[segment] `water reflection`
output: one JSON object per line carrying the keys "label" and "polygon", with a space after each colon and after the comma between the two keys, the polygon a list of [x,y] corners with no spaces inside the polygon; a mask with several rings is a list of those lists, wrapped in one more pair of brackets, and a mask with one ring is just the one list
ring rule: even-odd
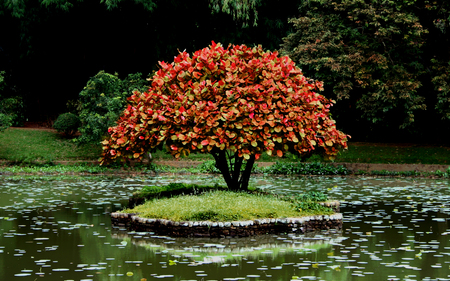
{"label": "water reflection", "polygon": [[208,176],[184,176],[177,175],[161,177],[57,179],[53,177],[15,179],[0,177],[0,280],[130,280],[152,279],[185,280],[450,280],[449,180],[444,180],[302,177],[254,177],[252,184],[279,192],[301,192],[305,190],[318,190],[327,192],[329,196],[342,202],[341,210],[344,215],[344,229],[340,232],[321,233],[314,235],[285,235],[227,239],[188,239],[160,237],[150,233],[130,233],[111,228],[110,213],[124,207],[133,192],[148,184],[165,184],[176,181],[193,182],[221,182],[220,177]]}
{"label": "water reflection", "polygon": [[158,236],[151,233],[142,233],[118,231],[114,231],[113,236],[133,244],[155,252],[159,252],[168,253],[175,257],[189,257],[193,262],[208,263],[224,263],[239,257],[253,258],[275,256],[281,252],[284,253],[304,251],[315,251],[332,247],[333,244],[337,244],[346,239],[342,237],[340,231],[333,231],[310,233],[303,235],[296,235],[292,234],[284,235],[263,235],[251,237],[235,238],[174,238],[163,236]]}

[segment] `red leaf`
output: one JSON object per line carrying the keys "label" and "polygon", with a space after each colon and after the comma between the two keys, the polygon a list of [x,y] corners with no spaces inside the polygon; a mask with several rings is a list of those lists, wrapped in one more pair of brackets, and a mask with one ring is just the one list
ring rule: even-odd
{"label": "red leaf", "polygon": [[201,78],[201,74],[199,72],[195,71],[194,73],[193,71],[193,74],[196,79],[200,79]]}

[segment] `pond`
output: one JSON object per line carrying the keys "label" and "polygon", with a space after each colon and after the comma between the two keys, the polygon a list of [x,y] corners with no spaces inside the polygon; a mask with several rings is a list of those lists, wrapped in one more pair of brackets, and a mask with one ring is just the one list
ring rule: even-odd
{"label": "pond", "polygon": [[162,237],[152,233],[135,233],[111,227],[110,213],[123,208],[131,194],[145,185],[175,182],[221,182],[220,177],[205,175],[168,175],[125,178],[89,177],[0,177],[0,280],[151,280],[155,279],[178,280],[450,280],[450,235],[449,218],[450,180],[414,179],[298,177],[280,177],[266,176],[254,177],[251,184],[280,192],[314,190],[327,192],[330,197],[341,201],[344,224],[343,230],[302,235],[296,234],[269,235],[246,238],[222,239],[194,239]]}

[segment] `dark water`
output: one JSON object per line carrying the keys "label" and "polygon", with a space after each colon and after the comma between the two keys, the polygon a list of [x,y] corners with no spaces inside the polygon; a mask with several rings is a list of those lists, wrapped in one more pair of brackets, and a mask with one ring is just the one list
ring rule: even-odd
{"label": "dark water", "polygon": [[221,182],[220,177],[204,176],[176,176],[122,178],[58,178],[54,177],[34,178],[16,178],[0,177],[0,280],[151,280],[155,279],[178,280],[450,280],[450,228],[448,224],[450,209],[450,180],[377,179],[365,178],[335,178],[255,177],[251,184],[282,192],[289,191],[320,190],[328,193],[330,197],[341,201],[344,218],[344,227],[342,231],[300,235],[285,235],[227,239],[188,239],[161,237],[151,233],[133,233],[111,228],[109,213],[123,208],[131,194],[145,185],[173,182]]}

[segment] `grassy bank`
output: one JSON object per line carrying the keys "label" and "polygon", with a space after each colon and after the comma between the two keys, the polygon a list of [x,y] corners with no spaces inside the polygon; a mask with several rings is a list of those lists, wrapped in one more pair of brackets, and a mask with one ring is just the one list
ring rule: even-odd
{"label": "grassy bank", "polygon": [[409,144],[385,144],[363,143],[349,143],[349,149],[343,152],[337,157],[336,162],[365,163],[406,164],[442,164],[446,165],[450,164],[450,147],[436,146],[424,146]]}
{"label": "grassy bank", "polygon": [[[52,163],[56,161],[90,161],[97,160],[101,153],[100,146],[92,145],[77,146],[72,140],[63,137],[54,131],[50,130],[39,130],[16,128],[10,128],[0,134],[0,160],[14,164],[29,163]],[[450,147],[434,146],[424,146],[392,144],[349,143],[349,149],[340,154],[334,162],[365,163],[417,164],[450,164]],[[288,155],[284,158],[271,157],[264,154],[259,161],[298,162],[299,158],[292,155]],[[153,158],[157,160],[173,160],[172,156],[164,151],[158,151],[153,154]],[[212,156],[208,154],[192,154],[185,160],[213,160]],[[309,162],[313,162],[322,160],[317,156],[313,156],[305,161]]]}
{"label": "grassy bank", "polygon": [[99,146],[89,145],[78,146],[71,140],[63,137],[54,131],[50,130],[42,130],[15,128],[10,128],[0,134],[0,160],[5,160],[14,163],[50,163],[56,161],[69,161],[92,160],[97,160],[101,152]]}

